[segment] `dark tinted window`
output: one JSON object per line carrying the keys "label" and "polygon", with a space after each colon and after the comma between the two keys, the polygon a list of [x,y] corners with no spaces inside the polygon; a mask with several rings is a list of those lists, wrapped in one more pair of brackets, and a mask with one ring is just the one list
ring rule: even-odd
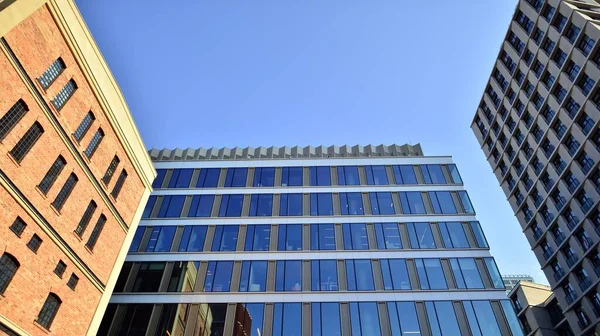
{"label": "dark tinted window", "polygon": [[188,188],[190,185],[191,179],[194,169],[174,169],[171,178],[168,185],[168,188]]}
{"label": "dark tinted window", "polygon": [[245,187],[246,183],[247,173],[248,169],[246,168],[228,168],[224,186],[227,187]]}
{"label": "dark tinted window", "polygon": [[214,251],[234,251],[236,250],[238,235],[238,225],[220,225],[216,227],[211,250]]}
{"label": "dark tinted window", "polygon": [[413,165],[398,165],[393,167],[393,169],[396,181],[396,184],[417,184],[417,181]]}
{"label": "dark tinted window", "polygon": [[198,181],[197,180],[196,188],[213,188],[217,187],[220,175],[221,169],[219,168],[204,168],[200,170]]}
{"label": "dark tinted window", "polygon": [[275,174],[275,167],[259,167],[255,169],[253,184],[254,187],[270,187],[274,186]]}
{"label": "dark tinted window", "polygon": [[282,167],[282,186],[303,186],[303,167]]}
{"label": "dark tinted window", "polygon": [[303,212],[303,194],[281,194],[280,199],[280,209],[279,216],[302,216]]}
{"label": "dark tinted window", "polygon": [[310,167],[310,186],[331,186],[331,170],[329,166],[321,166],[319,167]]}
{"label": "dark tinted window", "polygon": [[358,171],[358,166],[337,166],[338,180],[338,185],[359,185],[360,181]]}

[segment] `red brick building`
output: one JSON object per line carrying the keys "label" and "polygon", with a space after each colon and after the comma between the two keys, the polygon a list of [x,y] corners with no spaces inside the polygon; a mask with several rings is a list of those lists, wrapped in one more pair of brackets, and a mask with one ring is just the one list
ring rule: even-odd
{"label": "red brick building", "polygon": [[74,335],[95,334],[113,288],[150,191],[155,172],[121,93],[72,0],[0,0],[0,335]]}

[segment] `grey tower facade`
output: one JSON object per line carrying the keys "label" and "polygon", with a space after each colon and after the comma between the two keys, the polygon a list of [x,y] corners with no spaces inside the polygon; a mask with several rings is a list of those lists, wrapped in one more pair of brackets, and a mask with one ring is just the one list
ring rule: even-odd
{"label": "grey tower facade", "polygon": [[600,278],[600,258],[598,254],[598,242],[600,238],[600,215],[597,207],[600,196],[600,173],[598,169],[600,158],[600,135],[598,128],[600,101],[600,62],[599,39],[600,5],[595,1],[525,0],[519,2],[471,127],[475,134],[527,238],[574,333],[579,335],[597,332],[600,313],[600,296],[597,291]]}
{"label": "grey tower facade", "polygon": [[523,335],[507,295],[504,285],[457,169],[450,157],[424,157],[419,146],[401,146],[199,149],[149,151],[158,172],[153,193],[146,208],[100,330],[102,335],[251,335],[257,336],[344,335]]}

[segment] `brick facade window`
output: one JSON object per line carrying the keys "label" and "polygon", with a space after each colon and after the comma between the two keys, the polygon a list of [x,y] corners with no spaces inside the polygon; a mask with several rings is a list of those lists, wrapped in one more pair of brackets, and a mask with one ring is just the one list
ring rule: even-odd
{"label": "brick facade window", "polygon": [[92,112],[88,112],[77,128],[73,135],[78,142],[83,138],[89,129],[95,118],[94,114]]}
{"label": "brick facade window", "polygon": [[0,120],[0,141],[4,139],[6,136],[23,117],[29,110],[28,107],[22,99],[21,99],[14,104]]}
{"label": "brick facade window", "polygon": [[27,226],[27,224],[19,217],[17,217],[10,227],[11,231],[13,231],[19,238]]}
{"label": "brick facade window", "polygon": [[13,148],[10,152],[11,156],[18,162],[20,163],[35,144],[44,132],[44,130],[39,122],[36,121]]}
{"label": "brick facade window", "polygon": [[101,215],[98,220],[86,244],[87,247],[92,251],[100,235],[105,224],[107,219],[104,215]]}
{"label": "brick facade window", "polygon": [[43,88],[46,89],[50,87],[50,86],[66,68],[64,61],[60,57],[52,63],[49,67],[38,79],[38,81]]}
{"label": "brick facade window", "polygon": [[74,188],[78,181],[77,176],[72,172],[69,177],[57,195],[55,199],[52,204],[56,210],[60,211]]}
{"label": "brick facade window", "polygon": [[62,171],[66,164],[66,160],[60,155],[55,161],[46,174],[38,186],[38,187],[43,194],[47,194],[50,189]]}
{"label": "brick facade window", "polygon": [[0,259],[0,294],[4,293],[18,269],[20,265],[16,258],[10,254],[4,253]]}
{"label": "brick facade window", "polygon": [[76,234],[81,237],[89,224],[94,213],[97,208],[97,204],[93,201],[90,201],[75,231]]}
{"label": "brick facade window", "polygon": [[49,329],[62,303],[61,299],[54,293],[50,293],[47,298],[36,320],[37,324],[38,323],[45,328]]}
{"label": "brick facade window", "polygon": [[118,166],[120,162],[119,158],[115,155],[112,160],[107,169],[102,179],[103,183],[106,185],[108,185]]}

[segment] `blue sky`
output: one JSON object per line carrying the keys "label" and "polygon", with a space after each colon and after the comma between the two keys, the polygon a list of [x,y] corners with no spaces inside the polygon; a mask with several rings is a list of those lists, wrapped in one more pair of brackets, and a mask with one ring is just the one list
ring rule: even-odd
{"label": "blue sky", "polygon": [[426,155],[451,155],[458,165],[502,273],[528,273],[541,282],[547,282],[504,196],[469,127],[515,7],[516,1],[391,1],[322,0],[288,1],[197,1],[77,0],[80,9],[123,92],[146,144],[150,148],[176,147],[317,145],[421,143]]}

